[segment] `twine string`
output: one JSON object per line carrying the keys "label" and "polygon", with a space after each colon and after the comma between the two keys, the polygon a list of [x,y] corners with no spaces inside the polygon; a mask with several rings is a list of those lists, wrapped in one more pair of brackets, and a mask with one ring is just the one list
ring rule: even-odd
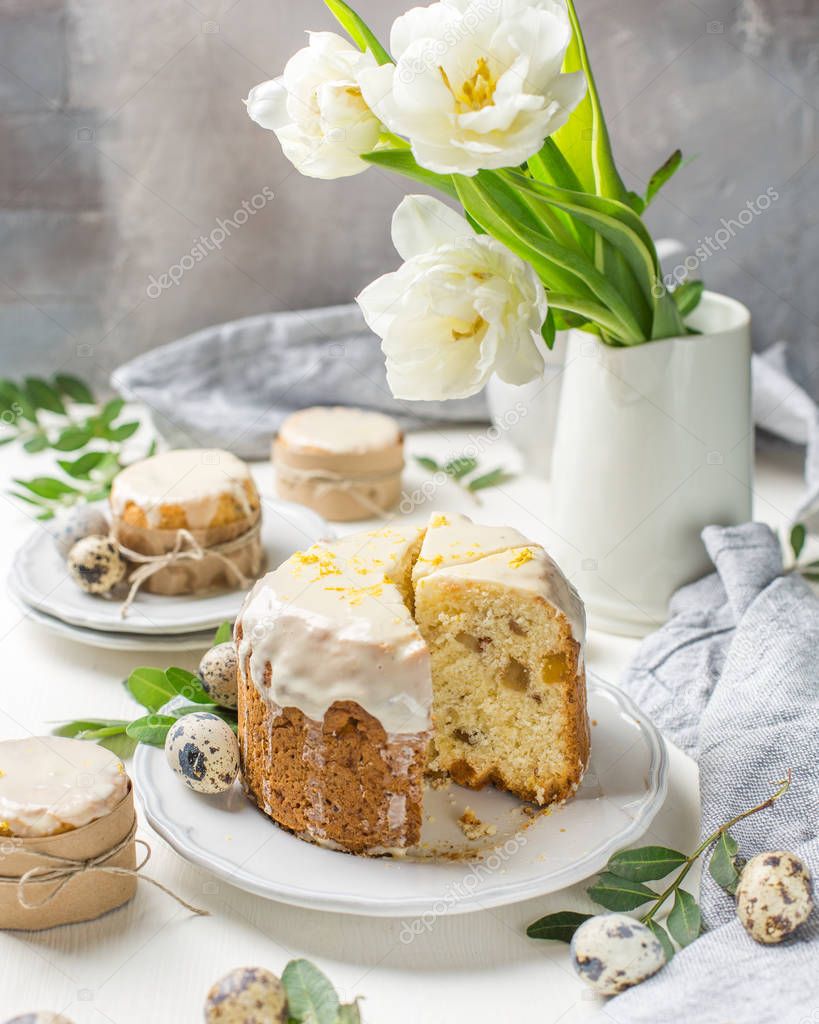
{"label": "twine string", "polygon": [[[158,880],[140,873],[152,855],[151,846],[144,840],[135,838],[137,823],[135,818],[127,835],[110,849],[94,857],[79,860],[33,850],[26,850],[27,856],[49,862],[49,864],[35,865],[18,878],[0,877],[0,882],[16,882],[18,903],[27,910],[41,909],[56,899],[71,880],[90,871],[95,871],[113,875],[133,877],[149,883],[173,899],[183,907],[197,916],[209,916],[210,912],[192,905]],[[145,848],[145,855],[134,869],[105,864],[111,859],[130,845],[133,841]],[[26,894],[27,887],[34,884],[53,883],[57,883],[38,900],[30,900]]]}
{"label": "twine string", "polygon": [[391,515],[369,497],[364,490],[369,484],[378,483],[395,476],[398,471],[391,470],[376,474],[352,477],[325,469],[315,470],[296,468],[278,463],[276,467],[277,476],[294,483],[307,482],[314,483],[317,496],[321,497],[334,491],[341,491],[347,494],[375,516],[385,520],[392,519]]}
{"label": "twine string", "polygon": [[259,534],[262,525],[257,521],[248,531],[229,541],[204,548],[188,529],[177,529],[174,545],[169,551],[156,555],[148,555],[132,550],[121,543],[114,533],[111,537],[123,558],[139,566],[131,572],[129,579],[129,591],[120,609],[120,618],[125,618],[141,586],[153,575],[166,568],[184,561],[198,561],[211,556],[219,560],[234,577],[237,587],[247,590],[253,581],[248,578],[228,556],[248,543]]}

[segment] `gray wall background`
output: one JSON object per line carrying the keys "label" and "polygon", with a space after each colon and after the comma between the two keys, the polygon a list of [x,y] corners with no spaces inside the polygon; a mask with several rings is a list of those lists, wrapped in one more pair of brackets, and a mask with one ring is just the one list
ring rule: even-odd
{"label": "gray wall background", "polygon": [[[378,170],[334,183],[303,179],[283,157],[274,136],[249,122],[241,102],[251,86],[279,73],[288,56],[304,43],[304,28],[331,29],[334,22],[318,0],[0,0],[0,372],[7,375],[62,369],[105,381],[113,368],[132,356],[209,324],[265,311],[302,308],[347,301],[369,280],[398,263],[389,239],[389,216],[406,189],[404,182]],[[757,349],[783,338],[790,343],[792,368],[819,397],[819,341],[817,99],[819,95],[819,0],[577,0],[622,171],[637,188],[677,144],[690,160],[649,213],[655,235],[675,235],[693,247],[770,187],[781,197],[702,264],[701,275],[710,287],[735,295],[752,308]],[[150,299],[148,285],[266,185],[276,196],[232,233],[223,246],[186,272],[179,283]],[[360,0],[358,7],[382,38],[409,0]]]}

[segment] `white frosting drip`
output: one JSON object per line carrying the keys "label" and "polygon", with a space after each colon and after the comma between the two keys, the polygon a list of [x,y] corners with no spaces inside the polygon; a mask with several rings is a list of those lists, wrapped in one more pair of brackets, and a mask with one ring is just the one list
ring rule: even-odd
{"label": "white frosting drip", "polygon": [[61,737],[48,736],[0,742],[0,827],[0,831],[9,831],[18,837],[42,837],[85,825],[111,812],[127,794],[128,779],[121,761],[110,751],[93,743]]}
{"label": "white frosting drip", "polygon": [[279,432],[279,438],[294,450],[339,453],[360,453],[388,447],[398,442],[401,436],[398,425],[394,419],[381,413],[346,407],[311,407],[292,414],[283,424]]}
{"label": "white frosting drip", "polygon": [[130,501],[145,511],[149,525],[156,525],[160,519],[162,505],[177,505],[185,509],[190,529],[202,529],[209,526],[217,510],[220,496],[227,493],[236,500],[246,516],[251,513],[245,484],[251,479],[247,465],[231,453],[221,450],[179,449],[162,453],[132,464],[121,471],[113,481],[110,500],[113,513],[120,517]]}
{"label": "white frosting drip", "polygon": [[[341,540],[321,543],[292,557],[257,583],[247,598],[239,618],[243,632],[238,654],[243,665],[249,660],[251,679],[263,698],[282,707],[294,706],[317,723],[335,701],[354,700],[380,721],[389,734],[424,732],[429,729],[432,692],[428,650],[391,576],[405,571],[408,554],[420,531],[388,529],[346,536]],[[568,619],[574,639],[583,646],[585,636],[585,615],[582,600],[543,548],[529,543],[514,529],[478,526],[464,517],[433,515],[414,573],[419,588],[429,578],[442,574],[493,582],[543,597]],[[269,683],[264,682],[268,664],[271,672]]]}
{"label": "white frosting drip", "polygon": [[473,562],[492,553],[526,545],[528,540],[514,528],[491,526],[474,523],[465,516],[455,513],[440,514],[432,513],[419,557],[413,570],[413,581],[417,580],[443,567]]}
{"label": "white frosting drip", "polygon": [[[294,556],[258,582],[247,598],[240,616],[243,634],[238,654],[243,665],[250,654],[250,676],[263,697],[283,707],[294,706],[318,722],[334,701],[354,700],[380,721],[388,733],[415,733],[430,729],[431,682],[428,651],[390,573],[398,571],[410,545],[417,540],[419,530],[401,531],[386,529],[319,544]],[[267,663],[272,667],[269,688],[264,683]]]}

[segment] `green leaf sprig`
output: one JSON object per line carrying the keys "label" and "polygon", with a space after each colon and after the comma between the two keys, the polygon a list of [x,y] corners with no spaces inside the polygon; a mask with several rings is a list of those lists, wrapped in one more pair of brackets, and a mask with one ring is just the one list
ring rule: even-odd
{"label": "green leaf sprig", "polygon": [[304,958],[289,962],[284,969],[281,980],[286,992],[288,1003],[289,1024],[360,1024],[361,1018],[357,1000],[348,1004],[342,1004],[336,991],[329,979],[312,963]]}
{"label": "green leaf sprig", "polygon": [[[138,743],[163,747],[168,732],[174,722],[185,715],[204,710],[225,720],[235,732],[238,728],[236,711],[216,705],[204,689],[197,675],[185,669],[173,666],[163,670],[153,667],[137,667],[124,682],[127,692],[148,712],[132,720],[120,720],[85,718],[63,723],[53,730],[54,735],[96,742],[116,753],[120,758],[125,759],[132,755]],[[232,623],[226,622],[217,629],[212,642],[213,647],[228,640],[232,634]],[[159,712],[172,699],[182,696],[186,701],[167,713]]]}
{"label": "green leaf sprig", "polygon": [[819,560],[800,561],[804,550],[808,535],[806,526],[802,523],[796,523],[791,528],[789,535],[789,544],[793,554],[794,562],[789,571],[799,573],[806,579],[814,583],[819,582]]}
{"label": "green leaf sprig", "polygon": [[[675,943],[681,948],[694,941],[701,932],[701,911],[696,899],[681,885],[698,859],[710,850],[709,873],[721,888],[734,896],[744,862],[738,854],[738,844],[729,831],[737,823],[773,805],[790,788],[791,776],[789,771],[788,777],[778,783],[778,789],[766,800],[735,816],[714,830],[690,855],[665,847],[653,845],[619,852],[610,858],[605,870],[587,892],[592,901],[610,911],[625,912],[648,906],[639,919],[650,928],[663,947],[667,961],[675,954]],[[569,911],[563,911],[542,917],[527,928],[529,938],[570,942],[575,930],[593,915]],[[656,919],[658,912],[673,898],[665,929]],[[660,892],[643,883],[663,879],[673,873],[671,880]]]}
{"label": "green leaf sprig", "polygon": [[[93,449],[73,458],[58,458],[57,463],[66,478],[43,476],[13,481],[20,490],[10,492],[18,499],[38,508],[37,519],[44,520],[52,518],[58,509],[84,502],[103,500],[108,496],[113,479],[122,468],[121,447],[140,428],[137,420],[118,422],[126,403],[117,397],[99,406],[90,387],[80,379],[69,375],[58,374],[50,380],[38,377],[27,377],[20,383],[0,378],[0,422],[7,428],[0,436],[0,445],[19,441],[26,452],[34,454],[50,449],[60,453],[76,453],[92,444]],[[87,415],[77,416],[68,404],[93,408]],[[153,444],[147,454],[153,454]]]}
{"label": "green leaf sprig", "polygon": [[415,461],[424,468],[434,473],[442,472],[474,500],[479,504],[478,492],[491,487],[497,486],[511,479],[513,475],[500,467],[484,472],[473,475],[479,468],[479,461],[476,457],[468,456],[459,456],[449,460],[443,464],[439,464],[435,459],[429,456],[415,456]]}

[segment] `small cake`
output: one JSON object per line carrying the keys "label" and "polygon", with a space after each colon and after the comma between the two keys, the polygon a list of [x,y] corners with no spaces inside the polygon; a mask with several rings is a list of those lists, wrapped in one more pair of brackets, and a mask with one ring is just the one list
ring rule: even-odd
{"label": "small cake", "polygon": [[350,521],[371,518],[396,506],[401,494],[401,474],[403,467],[403,436],[395,420],[381,413],[346,407],[312,407],[293,413],[282,425],[272,448],[279,497],[309,506],[329,520]]}
{"label": "small cake", "polygon": [[[139,563],[139,555],[154,557],[181,550],[184,556],[146,576],[140,584],[145,591],[170,595],[203,592],[216,587],[244,585],[258,576],[263,564],[263,548],[259,537],[260,499],[247,465],[231,453],[219,450],[185,449],[165,452],[129,465],[114,478],[110,498],[113,534],[124,549],[125,558]],[[197,553],[199,548],[210,549],[203,557],[186,557],[185,552]]]}
{"label": "small cake", "polygon": [[127,795],[129,782],[122,763],[111,751],[92,743],[61,737],[47,736],[0,742],[0,834],[24,838],[52,836],[82,827],[112,812]]}
{"label": "small cake", "polygon": [[219,450],[179,449],[161,453],[132,464],[121,471],[113,481],[110,498],[112,513],[128,526],[144,529],[176,530],[180,529],[213,531],[226,541],[238,524],[242,524],[259,511],[259,497],[247,465],[231,453]]}
{"label": "small cake", "polygon": [[304,838],[356,853],[375,854],[405,850],[420,840],[424,772],[443,773],[471,789],[491,784],[541,806],[568,799],[578,786],[590,754],[583,656],[585,618],[579,597],[546,552],[512,529],[474,525],[466,517],[434,515],[428,528],[372,531],[314,545],[260,580],[247,598],[236,624],[239,665],[238,722],[244,786],[266,814]]}

